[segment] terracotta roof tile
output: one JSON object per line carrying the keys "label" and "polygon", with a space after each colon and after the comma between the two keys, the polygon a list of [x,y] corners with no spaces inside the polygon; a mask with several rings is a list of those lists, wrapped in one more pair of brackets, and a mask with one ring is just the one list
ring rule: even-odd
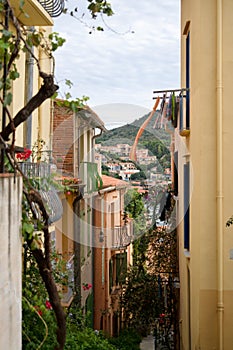
{"label": "terracotta roof tile", "polygon": [[102,175],[103,185],[104,188],[112,186],[121,187],[128,187],[131,185],[128,182],[112,177],[106,175]]}

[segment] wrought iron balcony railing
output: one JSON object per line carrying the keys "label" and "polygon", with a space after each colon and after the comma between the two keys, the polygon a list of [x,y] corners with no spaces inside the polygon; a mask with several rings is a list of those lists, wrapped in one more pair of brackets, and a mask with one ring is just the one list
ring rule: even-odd
{"label": "wrought iron balcony railing", "polygon": [[[62,216],[63,212],[63,208],[61,200],[58,195],[56,188],[49,182],[49,178],[51,174],[52,164],[46,163],[18,162],[19,166],[22,172],[29,178],[36,180],[34,185],[39,188],[37,188],[45,205],[47,212],[49,216],[49,224],[53,223],[59,220]],[[38,217],[40,217],[40,213],[38,209]]]}
{"label": "wrought iron balcony railing", "polygon": [[62,299],[61,301],[64,306],[68,306],[71,302],[73,298],[74,292],[74,255],[67,261],[66,266],[66,268],[68,277],[67,286],[63,287],[63,292]]}
{"label": "wrought iron balcony railing", "polygon": [[51,17],[57,17],[63,12],[65,3],[64,0],[37,0],[43,7]]}
{"label": "wrought iron balcony railing", "polygon": [[132,242],[133,238],[133,227],[131,223],[129,223],[123,226],[117,226],[112,229],[112,249],[118,249],[126,247]]}

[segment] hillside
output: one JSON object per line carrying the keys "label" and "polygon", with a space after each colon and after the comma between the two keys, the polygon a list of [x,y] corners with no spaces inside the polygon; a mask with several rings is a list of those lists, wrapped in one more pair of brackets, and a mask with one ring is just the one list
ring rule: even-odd
{"label": "hillside", "polygon": [[[148,117],[149,113],[134,121],[135,122],[116,128],[115,128],[106,132],[100,137],[96,138],[96,143],[100,143],[103,145],[107,146],[125,143],[132,145],[138,132],[139,128]],[[142,146],[145,142],[147,143],[150,141],[160,141],[164,146],[169,147],[170,143],[170,135],[163,129],[155,129],[153,128],[155,121],[158,112],[156,112],[152,119],[147,126],[141,137],[139,141],[138,147]]]}

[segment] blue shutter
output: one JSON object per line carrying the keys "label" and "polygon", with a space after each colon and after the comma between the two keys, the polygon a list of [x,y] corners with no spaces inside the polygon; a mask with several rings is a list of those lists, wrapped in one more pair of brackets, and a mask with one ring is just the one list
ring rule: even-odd
{"label": "blue shutter", "polygon": [[190,215],[189,211],[190,191],[190,168],[189,161],[188,163],[184,165],[184,248],[188,250],[189,250],[190,246]]}
{"label": "blue shutter", "polygon": [[189,32],[186,38],[186,89],[187,87],[186,96],[186,129],[189,130],[190,126],[190,90],[189,92],[190,84],[190,34]]}

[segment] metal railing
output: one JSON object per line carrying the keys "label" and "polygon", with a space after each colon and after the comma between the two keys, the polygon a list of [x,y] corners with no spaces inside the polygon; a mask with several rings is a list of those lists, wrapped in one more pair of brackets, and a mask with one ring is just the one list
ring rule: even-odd
{"label": "metal railing", "polygon": [[57,17],[63,12],[65,4],[64,0],[37,0],[48,13],[51,17]]}
{"label": "metal railing", "polygon": [[[21,170],[24,174],[26,176],[30,179],[36,180],[34,186],[38,186],[37,190],[38,190],[44,203],[47,213],[49,217],[49,224],[53,223],[59,220],[62,216],[63,212],[63,208],[61,200],[58,195],[57,190],[54,185],[49,182],[49,178],[51,174],[52,170],[52,164],[47,163],[19,162],[18,164]],[[41,214],[38,207],[37,213],[39,218]]]}
{"label": "metal railing", "polygon": [[67,286],[63,288],[63,293],[61,302],[66,305],[70,303],[71,299],[73,298],[74,292],[73,293],[74,285],[74,255],[72,255],[70,259],[67,261],[66,266],[67,273],[68,277]]}
{"label": "metal railing", "polygon": [[51,164],[42,162],[38,163],[30,162],[19,162],[18,164],[21,170],[27,177],[32,178],[46,178],[50,176],[51,174]]}
{"label": "metal railing", "polygon": [[111,243],[112,249],[118,249],[126,247],[132,242],[133,238],[133,229],[131,223],[121,226],[117,226],[112,229],[112,245]]}

